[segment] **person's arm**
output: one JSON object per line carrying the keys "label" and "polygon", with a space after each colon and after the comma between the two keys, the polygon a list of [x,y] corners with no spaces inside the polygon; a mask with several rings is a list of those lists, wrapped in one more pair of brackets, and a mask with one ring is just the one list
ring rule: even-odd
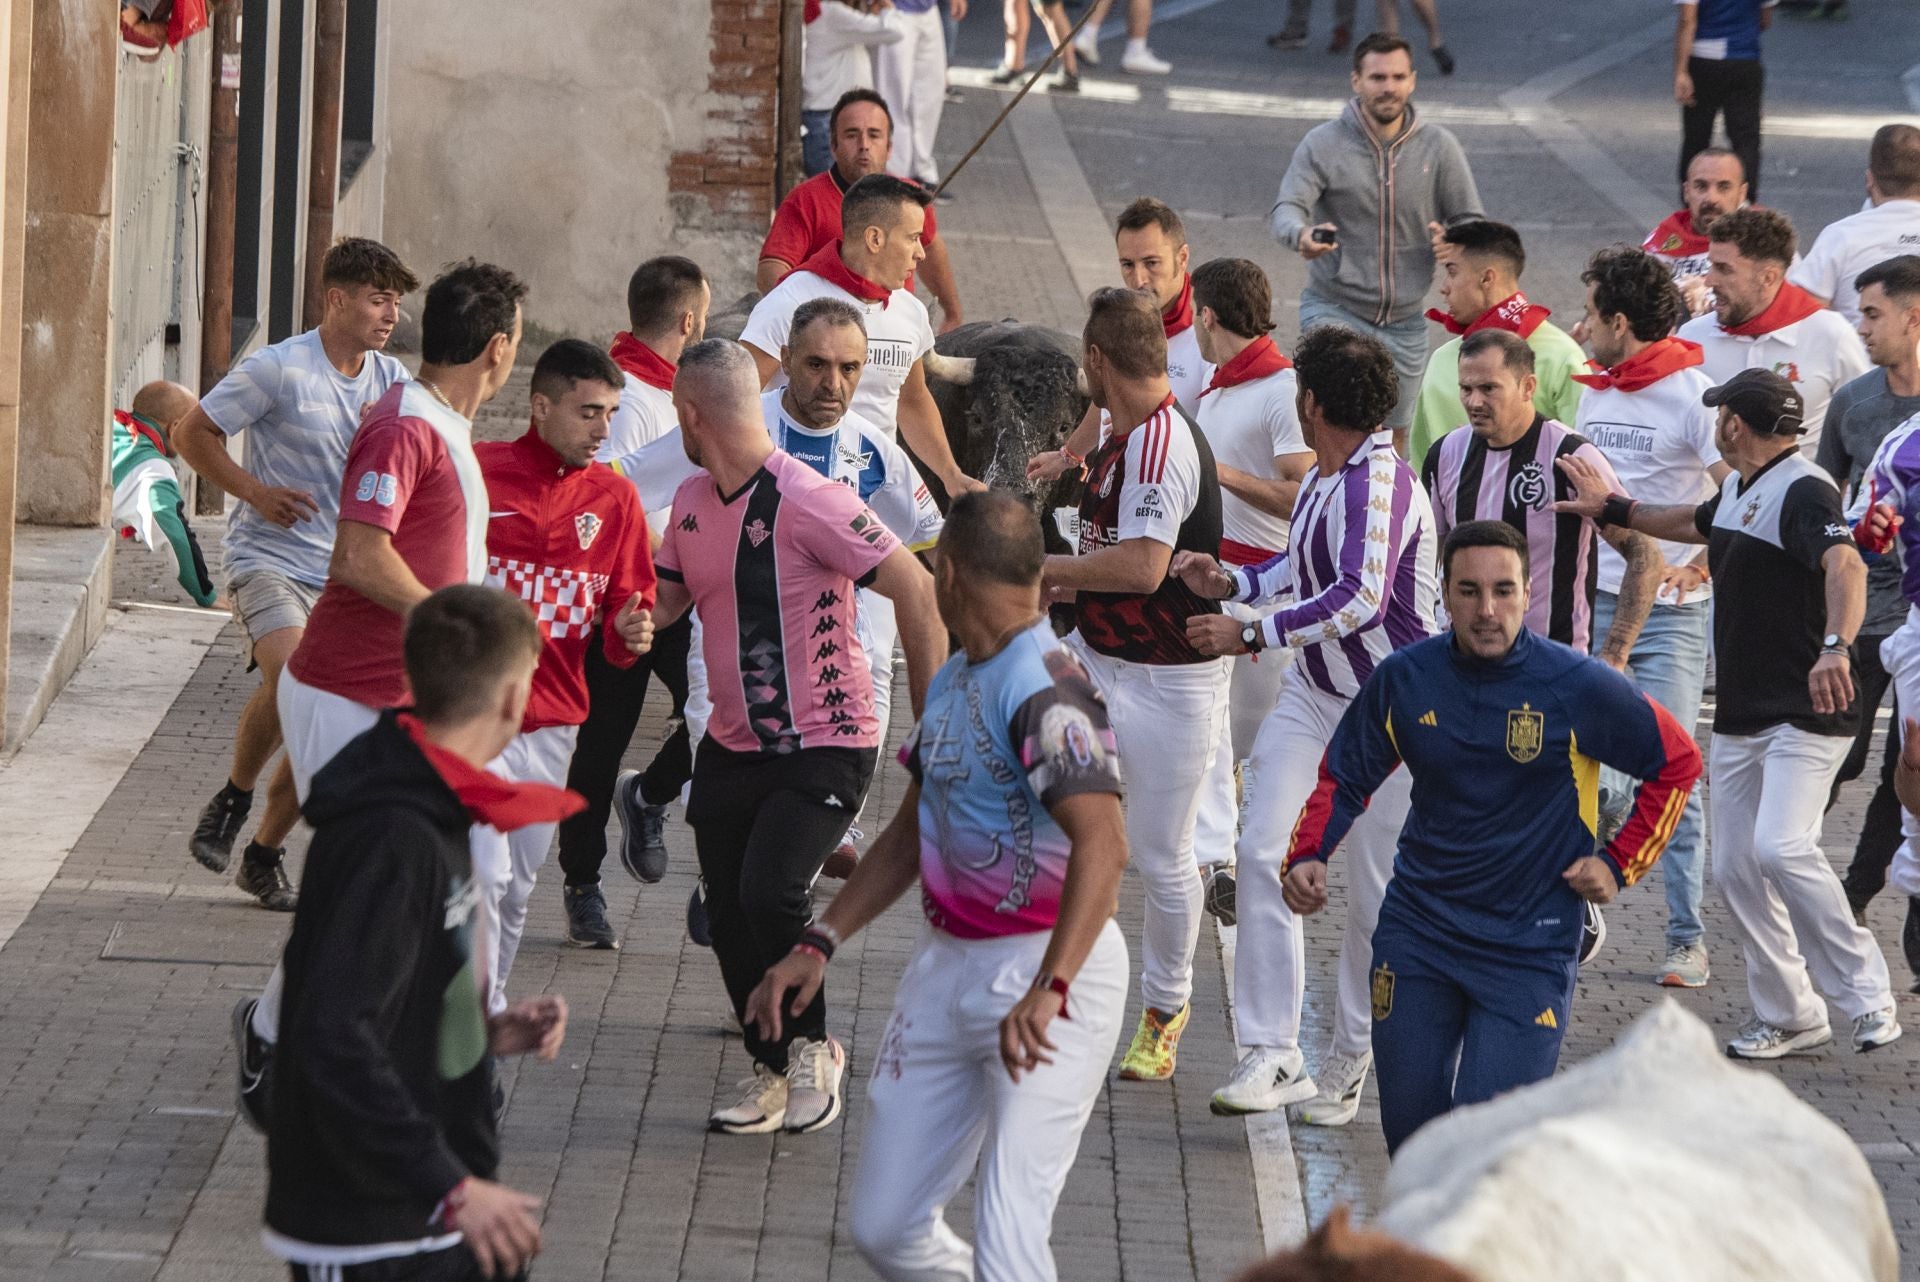
{"label": "person's arm", "polygon": [[[1825,575],[1825,633],[1838,635],[1845,644],[1853,642],[1865,615],[1867,569],[1856,548],[1850,542],[1831,545],[1819,561]],[[1815,712],[1824,715],[1841,712],[1853,702],[1854,690],[1848,653],[1843,649],[1836,652],[1823,651],[1809,673],[1809,688]]]}
{"label": "person's arm", "polygon": [[1376,669],[1342,716],[1320,764],[1317,781],[1295,825],[1287,853],[1283,878],[1283,897],[1296,914],[1311,915],[1326,906],[1327,861],[1370,802],[1371,797],[1401,763],[1392,723],[1389,686],[1397,656],[1391,656]]}
{"label": "person's arm", "polygon": [[1694,86],[1689,68],[1698,18],[1698,8],[1696,3],[1685,2],[1676,4],[1676,27],[1674,47],[1674,97],[1679,106],[1688,107],[1694,106]]}
{"label": "person's arm", "polygon": [[227,437],[249,430],[274,407],[281,390],[283,369],[277,348],[269,347],[255,351],[225,376],[215,388],[168,432],[172,448],[196,473],[255,510],[267,520],[286,529],[318,513],[315,496],[305,491],[264,485],[232,459],[227,449]]}
{"label": "person's arm", "polygon": [[651,645],[652,615],[658,591],[658,579],[651,552],[650,534],[640,502],[635,498],[620,504],[622,543],[604,601],[603,655],[614,667],[630,668]]}
{"label": "person's arm", "polygon": [[1625,571],[1619,588],[1616,610],[1608,633],[1596,656],[1617,671],[1625,671],[1634,646],[1653,605],[1666,571],[1658,546],[1648,535],[1609,525],[1598,532],[1625,560]]}
{"label": "person's arm", "polygon": [[1083,555],[1049,555],[1045,560],[1044,578],[1049,588],[1144,595],[1154,592],[1165,581],[1174,547],[1151,536],[1127,539]]}
{"label": "person's arm", "polygon": [[1313,139],[1310,135],[1297,146],[1281,182],[1276,200],[1269,217],[1269,230],[1277,242],[1310,258],[1328,251],[1335,246],[1314,245],[1305,235],[1312,225],[1312,218],[1325,190],[1325,181],[1312,154]]}
{"label": "person's arm", "polygon": [[1578,753],[1641,781],[1628,820],[1603,850],[1616,886],[1630,886],[1643,877],[1664,851],[1692,789],[1702,772],[1702,756],[1692,736],[1661,705],[1633,687],[1622,675],[1585,667],[1572,677],[1579,691],[1567,691],[1561,700],[1573,720]]}
{"label": "person's arm", "polygon": [[1029,462],[1026,473],[1030,480],[1053,481],[1073,468],[1084,466],[1086,458],[1099,445],[1100,408],[1089,400],[1087,408],[1080,421],[1068,436],[1061,449],[1036,453]]}
{"label": "person's arm", "polygon": [[1908,812],[1920,814],[1920,722],[1908,716],[1904,721],[1903,747],[1895,771],[1894,784],[1896,795],[1902,806]]}
{"label": "person's arm", "polygon": [[926,381],[925,362],[923,358],[915,361],[900,391],[897,412],[897,425],[900,437],[913,451],[915,456],[940,480],[951,496],[987,487],[962,473],[947,440],[944,424]]}
{"label": "person's arm", "polygon": [[[1575,496],[1554,502],[1554,511],[1587,517],[1603,527],[1619,526],[1669,541],[1699,544],[1708,542],[1702,513],[1709,513],[1717,498],[1704,505],[1683,504],[1661,505],[1642,503],[1617,493],[1594,465],[1577,454],[1563,455],[1555,462],[1574,487]],[[1609,509],[1611,501],[1618,500],[1617,508]]]}
{"label": "person's arm", "polygon": [[153,523],[165,538],[175,561],[177,581],[195,602],[202,606],[211,606],[218,597],[202,552],[184,513],[184,500],[176,483],[170,479],[161,479],[148,490],[147,499],[152,508]]}
{"label": "person's arm", "polygon": [[898,542],[873,571],[873,578],[866,586],[893,602],[907,669],[910,704],[916,719],[924,709],[926,693],[933,676],[947,656],[947,630],[939,615],[931,575],[912,552]]}
{"label": "person's arm", "polygon": [[386,529],[356,520],[342,518],[337,528],[336,540],[329,568],[329,578],[351,589],[375,603],[403,617],[431,593],[392,546],[392,534]]}
{"label": "person's arm", "polygon": [[757,262],[755,275],[756,289],[763,295],[769,292],[787,275],[793,270],[793,265],[780,259],[764,257]]}
{"label": "person's arm", "polygon": [[1276,479],[1259,477],[1223,463],[1216,463],[1216,472],[1222,489],[1261,511],[1283,519],[1290,518],[1296,502],[1301,481],[1314,456],[1309,453],[1304,455],[1283,456],[1274,458]]}
{"label": "person's arm", "polygon": [[1315,596],[1280,610],[1259,622],[1264,645],[1300,648],[1336,637],[1350,636],[1371,626],[1386,610],[1390,594],[1389,586],[1398,571],[1398,556],[1418,555],[1412,548],[1395,555],[1411,504],[1411,478],[1396,468],[1388,469],[1373,465],[1364,473],[1350,473],[1344,484],[1338,578]]}
{"label": "person's arm", "polygon": [[919,274],[941,310],[941,323],[938,329],[939,334],[949,332],[964,323],[964,315],[951,260],[944,238],[936,236],[925,248],[925,256],[919,268]]}

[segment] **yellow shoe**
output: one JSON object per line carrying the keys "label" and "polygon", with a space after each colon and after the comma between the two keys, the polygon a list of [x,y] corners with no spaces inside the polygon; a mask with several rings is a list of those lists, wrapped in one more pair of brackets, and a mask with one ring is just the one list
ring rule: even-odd
{"label": "yellow shoe", "polygon": [[1128,1080],[1155,1081],[1170,1079],[1175,1071],[1178,1043],[1190,1016],[1190,1003],[1168,1020],[1151,1007],[1143,1009],[1139,1025],[1120,1066],[1119,1077]]}

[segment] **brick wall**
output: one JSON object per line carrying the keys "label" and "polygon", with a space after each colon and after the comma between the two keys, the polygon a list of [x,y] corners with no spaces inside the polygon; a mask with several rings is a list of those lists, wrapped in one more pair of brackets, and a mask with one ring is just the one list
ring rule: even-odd
{"label": "brick wall", "polygon": [[706,88],[720,100],[708,110],[708,144],[704,150],[675,152],[668,161],[669,192],[698,201],[715,221],[761,229],[774,206],[777,94],[780,53],[780,0],[712,0],[710,69]]}

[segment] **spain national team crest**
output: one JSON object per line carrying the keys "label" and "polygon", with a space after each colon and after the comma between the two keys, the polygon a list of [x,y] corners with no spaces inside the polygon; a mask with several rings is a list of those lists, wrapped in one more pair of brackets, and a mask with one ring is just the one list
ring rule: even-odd
{"label": "spain national team crest", "polygon": [[1374,1022],[1384,1021],[1392,1012],[1396,977],[1389,967],[1383,963],[1374,969],[1371,976],[1371,1011]]}
{"label": "spain national team crest", "polygon": [[591,512],[576,514],[575,525],[579,545],[582,550],[589,549],[603,526],[603,520]]}
{"label": "spain national team crest", "polygon": [[1506,751],[1514,761],[1524,764],[1533,761],[1541,752],[1544,736],[1544,719],[1542,714],[1531,710],[1530,705],[1523,703],[1522,709],[1508,711],[1507,720]]}

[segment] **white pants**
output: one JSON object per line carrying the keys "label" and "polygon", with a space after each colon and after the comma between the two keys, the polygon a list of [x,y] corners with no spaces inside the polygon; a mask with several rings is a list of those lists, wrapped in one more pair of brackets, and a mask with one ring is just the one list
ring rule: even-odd
{"label": "white pants", "polygon": [[1711,872],[1734,917],[1747,967],[1748,987],[1756,1015],[1775,1026],[1799,1031],[1828,1023],[1817,989],[1851,1019],[1893,1004],[1888,967],[1872,934],[1855,922],[1839,880],[1818,844],[1831,783],[1851,745],[1851,738],[1816,735],[1783,724],[1751,736],[1712,735],[1710,751]]}
{"label": "white pants", "polygon": [[[489,1010],[496,1014],[506,1008],[506,982],[517,953],[538,871],[546,860],[558,823],[536,823],[505,833],[481,824],[473,827],[471,843],[475,876],[482,882],[482,905],[489,906],[496,933],[494,960],[490,970]],[[578,726],[548,726],[520,733],[487,768],[494,773],[514,781],[564,786],[577,737]]]}
{"label": "white pants", "polygon": [[[1222,721],[1213,765],[1207,777],[1196,822],[1195,859],[1201,867],[1233,863],[1239,807],[1234,778],[1235,767],[1250,756],[1259,728],[1274,706],[1292,658],[1291,648],[1267,651],[1258,656],[1240,655],[1229,660],[1228,714]],[[1228,615],[1244,621],[1259,617],[1259,612],[1237,603],[1222,603]],[[1251,792],[1250,769],[1243,777],[1242,792]]]}
{"label": "white pants", "polygon": [[371,728],[378,721],[378,709],[302,683],[285,669],[276,685],[276,704],[289,767],[294,779],[297,797],[302,804],[307,800],[313,776],[353,739]]}
{"label": "white pants", "polygon": [[1220,728],[1226,714],[1227,669],[1225,659],[1178,665],[1141,664],[1113,658],[1094,651],[1075,631],[1066,640],[1105,699],[1123,769],[1126,824],[1131,861],[1146,883],[1141,990],[1146,1005],[1173,1013],[1186,1006],[1192,992],[1192,959],[1203,915],[1202,889],[1194,861],[1195,823],[1204,784],[1220,742]]}
{"label": "white pants", "polygon": [[895,12],[895,18],[906,34],[900,42],[873,50],[876,89],[888,104],[893,124],[893,143],[887,171],[897,177],[912,178],[931,186],[939,176],[933,150],[944,104],[947,67],[944,28],[937,6],[920,13]]}
{"label": "white pants", "polygon": [[[1895,701],[1901,717],[1920,716],[1920,608],[1912,608],[1906,623],[1880,643],[1880,662],[1892,679],[1895,690]],[[1904,842],[1891,863],[1888,879],[1893,889],[1908,896],[1920,895],[1920,816],[1902,806]],[[1874,709],[1863,709],[1862,714],[1871,718]]]}
{"label": "white pants", "polygon": [[[1129,960],[1119,927],[1109,920],[1071,986],[1066,1017],[1048,1026],[1052,1062],[1012,1082],[999,1058],[999,1022],[1030,987],[1050,940],[1047,932],[965,941],[927,927],[901,979],[892,1012],[867,1085],[868,1113],[851,1204],[853,1238],[865,1261],[887,1282],[1046,1282],[1057,1276],[1049,1241],[1053,1213],[1122,1030]],[[975,1246],[970,1247],[947,1227],[942,1209],[975,1173]]]}
{"label": "white pants", "polygon": [[[1281,888],[1286,854],[1297,820],[1315,786],[1325,749],[1350,702],[1312,687],[1296,665],[1282,687],[1276,706],[1259,732],[1252,755],[1253,782],[1248,791],[1246,820],[1238,848],[1237,893],[1238,928],[1234,994],[1236,1040],[1242,1047],[1297,1048],[1305,989],[1305,927],[1283,900]],[[1371,1046],[1370,941],[1410,803],[1411,776],[1403,767],[1388,777],[1329,861],[1330,874],[1346,878],[1349,893],[1341,950],[1333,1049],[1338,1053],[1361,1055]]]}

